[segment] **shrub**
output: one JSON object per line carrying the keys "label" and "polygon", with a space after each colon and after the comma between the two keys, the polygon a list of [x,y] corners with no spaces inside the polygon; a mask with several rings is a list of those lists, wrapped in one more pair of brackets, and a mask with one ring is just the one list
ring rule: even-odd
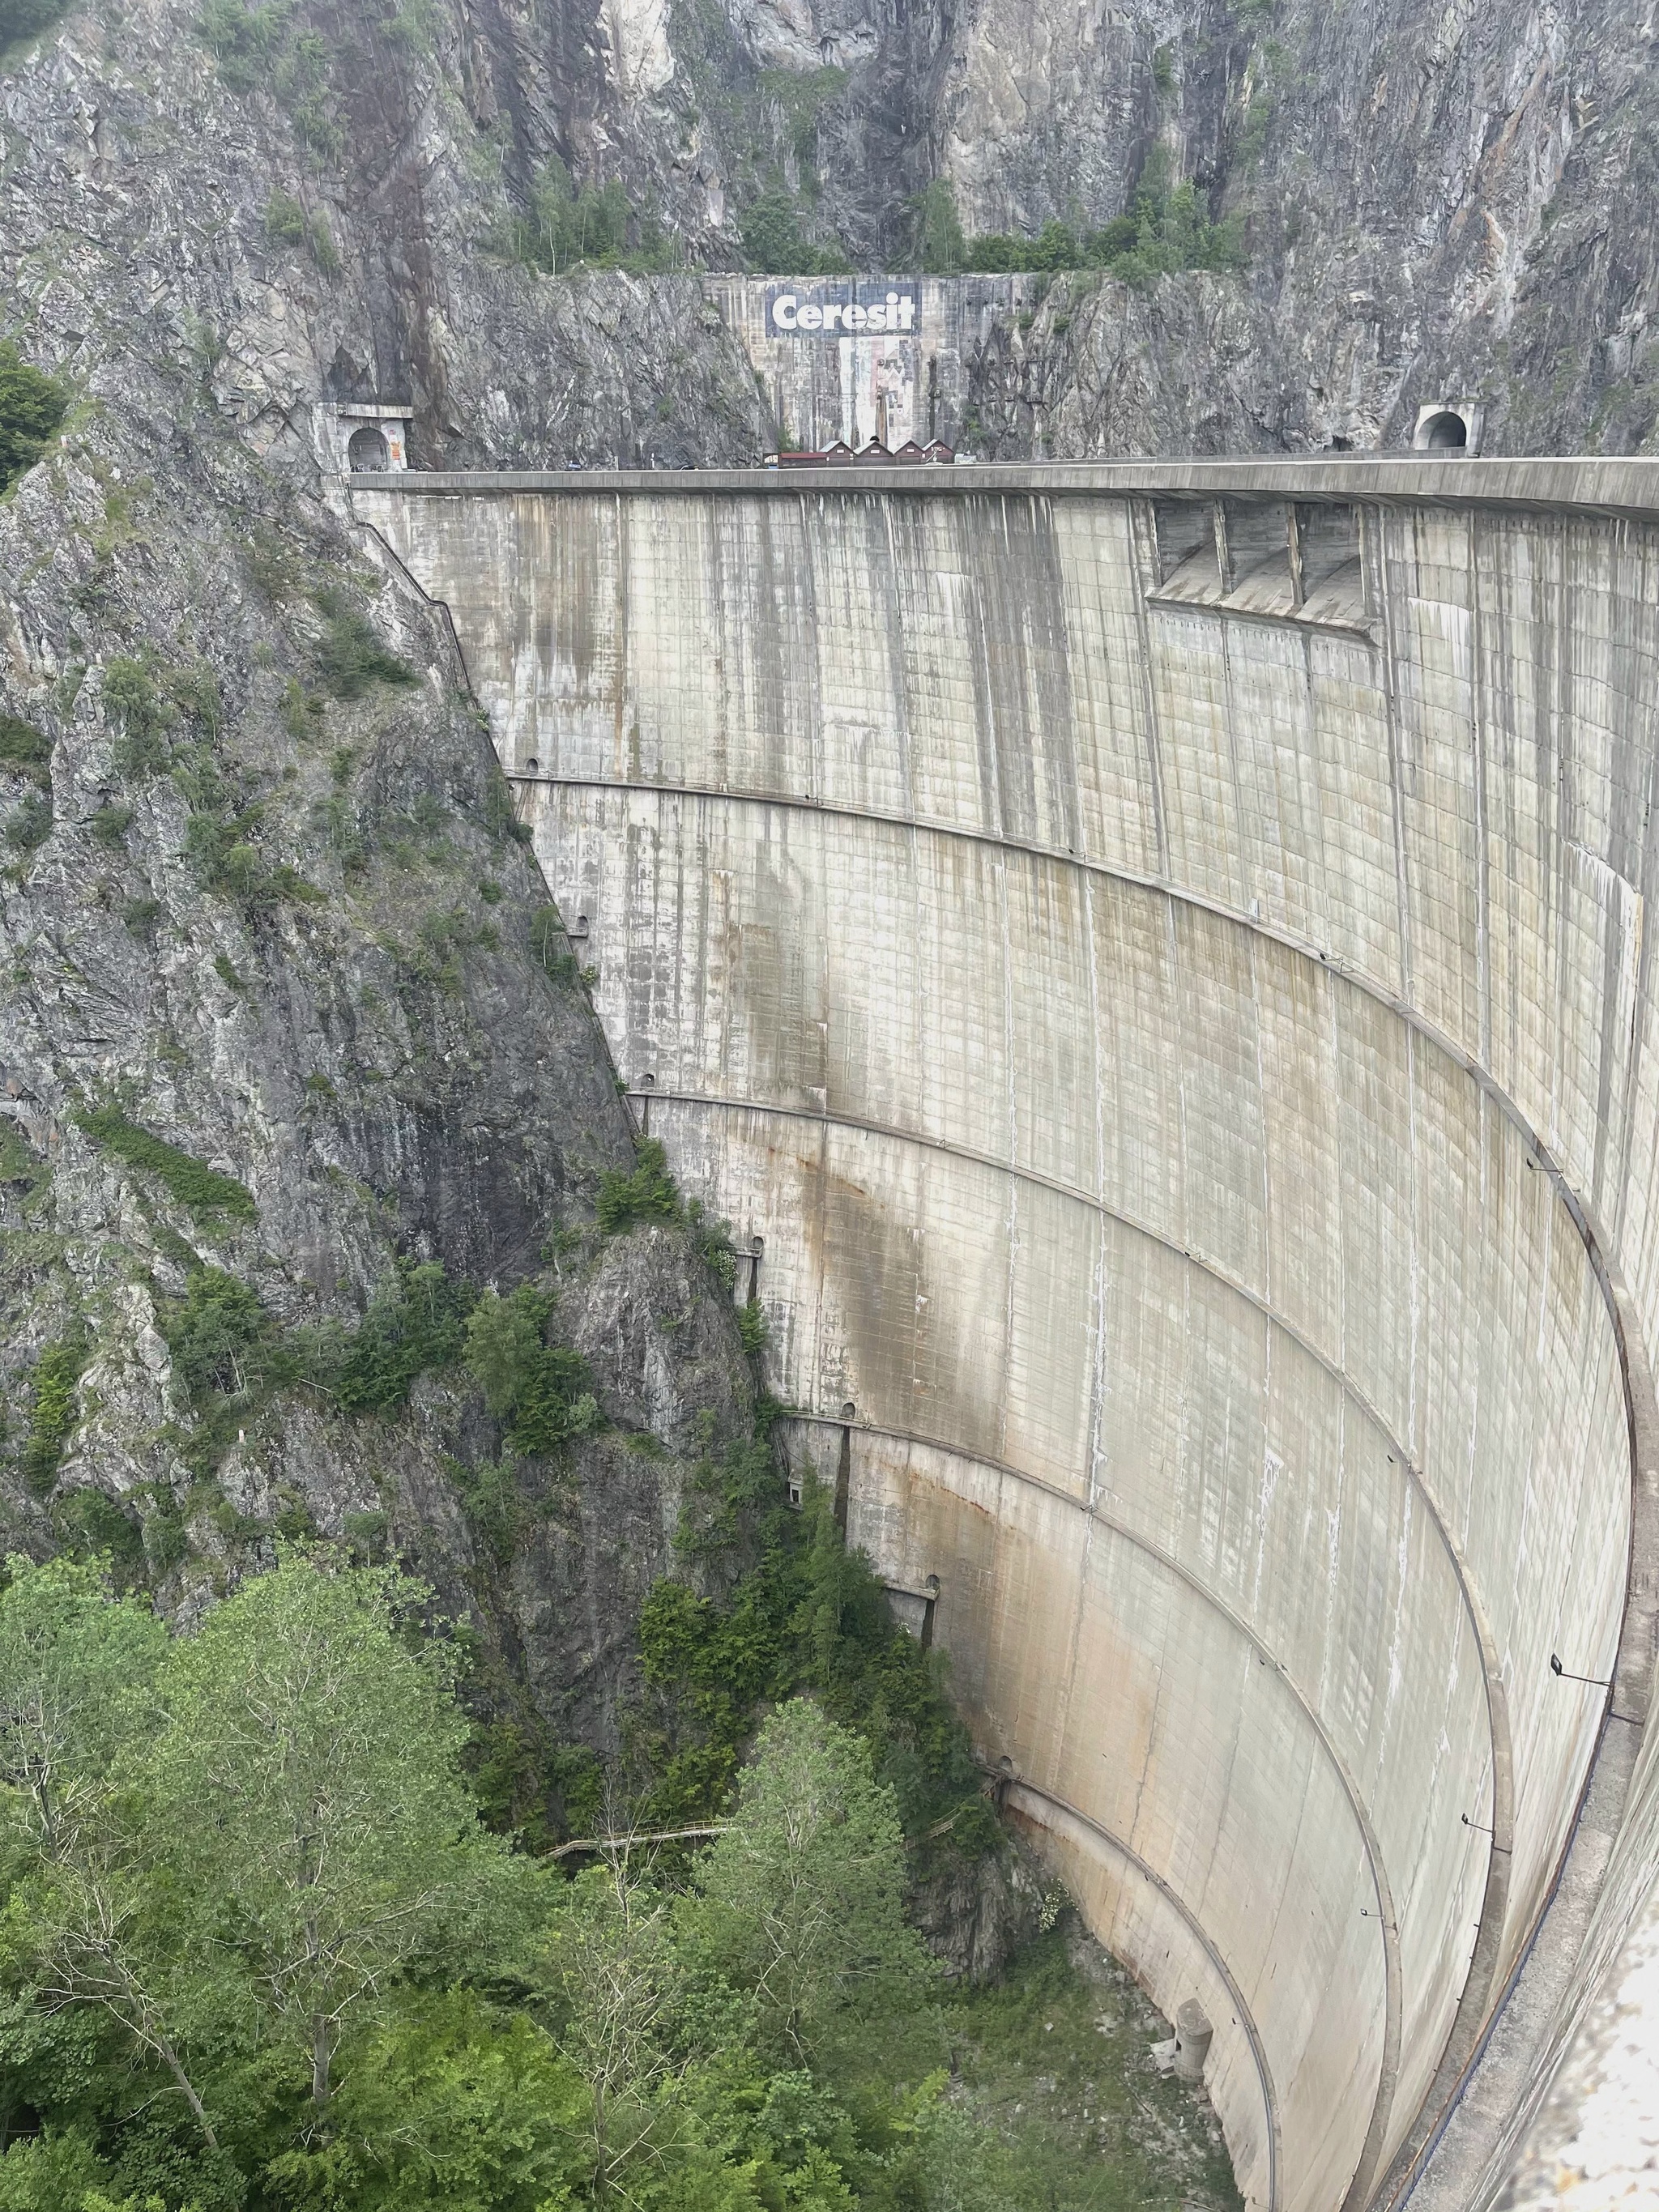
{"label": "shrub", "polygon": [[169,710],[159,690],[147,659],[116,655],[105,666],[102,692],[105,712],[122,734],[115,751],[116,766],[125,775],[134,776],[155,774],[167,765],[166,734],[171,717]]}
{"label": "shrub", "polygon": [[87,1364],[89,1351],[84,1339],[77,1335],[46,1346],[36,1359],[33,1375],[33,1398],[29,1431],[22,1453],[22,1470],[27,1487],[37,1497],[45,1496],[53,1486],[64,1447],[76,1423],[78,1382]]}
{"label": "shrub", "polygon": [[281,0],[265,0],[265,4],[248,8],[242,0],[206,0],[195,25],[197,35],[215,56],[226,84],[234,91],[246,95],[258,88],[268,72],[289,11]]}
{"label": "shrub", "polygon": [[227,1395],[240,1395],[263,1376],[265,1364],[256,1356],[268,1332],[268,1316],[258,1295],[247,1285],[216,1268],[198,1265],[191,1273],[185,1298],[169,1309],[162,1324],[179,1376],[194,1397],[213,1391]]}
{"label": "shrub", "polygon": [[666,1166],[665,1148],[655,1139],[640,1139],[636,1145],[637,1165],[630,1174],[608,1170],[602,1174],[596,1210],[598,1226],[604,1235],[619,1234],[637,1224],[653,1221],[677,1222],[682,1218],[679,1194]]}
{"label": "shrub", "polygon": [[571,1437],[590,1432],[600,1425],[599,1410],[590,1389],[587,1365],[573,1349],[545,1343],[545,1332],[553,1301],[530,1285],[521,1285],[505,1298],[487,1290],[471,1310],[466,1330],[466,1364],[483,1388],[489,1411],[507,1422],[507,1449],[518,1456],[547,1456],[555,1453]]}
{"label": "shrub", "polygon": [[265,208],[264,226],[268,237],[281,245],[307,246],[319,269],[330,276],[339,275],[342,264],[325,215],[319,213],[314,217],[308,216],[302,203],[293,196],[279,190],[272,192]]}
{"label": "shrub", "polygon": [[320,603],[328,625],[317,651],[319,670],[327,690],[338,700],[354,700],[363,696],[377,682],[404,687],[418,682],[415,670],[385,647],[363,615],[345,606],[330,595]]}
{"label": "shrub", "polygon": [[[66,398],[61,386],[23,362],[15,344],[0,341],[0,495],[37,461],[58,428],[65,410]],[[19,9],[19,0],[0,0],[0,46],[22,28],[8,33],[6,11]],[[20,0],[23,9],[29,7],[29,0]]]}
{"label": "shrub", "polygon": [[9,714],[0,713],[0,768],[27,773],[38,781],[43,781],[52,754],[52,744],[36,726]]}
{"label": "shrub", "polygon": [[845,273],[853,264],[837,240],[819,246],[806,237],[801,224],[806,209],[784,182],[776,179],[760,192],[739,216],[738,225],[745,260],[751,269],[763,273],[805,275]]}
{"label": "shrub", "polygon": [[1050,219],[1035,238],[1005,233],[980,234],[964,241],[961,267],[976,273],[1055,272],[1089,268],[1100,268],[1131,284],[1147,284],[1158,275],[1200,269],[1230,270],[1243,266],[1242,229],[1237,216],[1212,222],[1203,193],[1189,180],[1170,190],[1163,167],[1149,164],[1127,212],[1097,231],[1081,234],[1059,219]]}
{"label": "shrub", "polygon": [[309,904],[322,903],[327,896],[286,863],[269,864],[251,836],[259,823],[259,811],[254,807],[228,819],[206,807],[193,811],[186,823],[185,852],[206,887],[224,892],[251,906],[269,906],[284,900]]}
{"label": "shrub", "polygon": [[672,264],[672,244],[652,219],[637,216],[620,183],[586,184],[577,191],[565,164],[555,158],[536,173],[529,194],[529,215],[514,222],[506,245],[512,258],[554,275],[578,267],[625,268],[636,273],[659,272]]}
{"label": "shrub", "polygon": [[279,190],[272,192],[265,210],[264,226],[268,236],[282,244],[296,245],[306,243],[309,235],[309,225],[306,212],[300,200]]}
{"label": "shrub", "polygon": [[531,945],[532,952],[548,972],[567,977],[575,964],[568,950],[566,932],[557,908],[550,903],[538,908],[532,915],[531,923]]}
{"label": "shrub", "polygon": [[946,179],[935,179],[915,203],[917,258],[924,273],[949,276],[959,274],[964,266],[966,243],[951,185]]}
{"label": "shrub", "polygon": [[210,737],[216,735],[223,723],[223,701],[218,678],[210,662],[200,659],[191,665],[171,672],[166,678],[166,690],[174,704],[194,720]]}
{"label": "shrub", "polygon": [[387,1413],[406,1403],[412,1382],[421,1372],[455,1364],[464,1352],[465,1321],[473,1297],[466,1285],[449,1282],[441,1264],[403,1265],[377,1294],[343,1353],[332,1383],[341,1405],[356,1413]]}
{"label": "shrub", "polygon": [[130,1581],[144,1559],[143,1537],[137,1517],[98,1489],[79,1488],[58,1502],[52,1515],[59,1539],[76,1559],[108,1558],[123,1583]]}
{"label": "shrub", "polygon": [[238,1179],[217,1170],[131,1121],[118,1108],[106,1107],[80,1116],[80,1125],[89,1139],[136,1170],[154,1176],[197,1220],[211,1222],[226,1218],[251,1223],[257,1216],[253,1196]]}
{"label": "shrub", "polygon": [[738,1311],[739,1332],[745,1352],[751,1356],[758,1356],[765,1350],[769,1335],[768,1324],[764,1310],[757,1300],[750,1298]]}
{"label": "shrub", "polygon": [[313,257],[322,273],[331,277],[341,274],[343,264],[326,216],[319,212],[312,222],[310,243]]}
{"label": "shrub", "polygon": [[107,848],[117,848],[123,844],[134,817],[134,810],[130,805],[106,804],[99,808],[93,817],[90,826],[95,841]]}
{"label": "shrub", "polygon": [[7,825],[5,834],[7,844],[25,854],[36,850],[51,834],[54,818],[51,796],[46,791],[29,792]]}

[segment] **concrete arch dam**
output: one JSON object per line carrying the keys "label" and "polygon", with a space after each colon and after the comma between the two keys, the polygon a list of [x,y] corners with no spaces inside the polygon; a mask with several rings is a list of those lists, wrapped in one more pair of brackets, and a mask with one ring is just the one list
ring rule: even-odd
{"label": "concrete arch dam", "polygon": [[1207,2079],[1246,2197],[1272,2212],[1489,2203],[1594,1985],[1650,1889],[1659,1824],[1643,1740],[1651,1669],[1655,1425],[1647,1349],[1659,1320],[1659,1008],[1649,912],[1659,696],[1659,465],[1462,460],[533,477],[358,477],[350,500],[452,621],[622,1068],[683,1181],[734,1224],[766,1316],[795,1453],[843,1486],[851,1535],[932,1620],[969,1723],[1099,1931],[1168,2013],[1194,1995],[1217,2026]]}

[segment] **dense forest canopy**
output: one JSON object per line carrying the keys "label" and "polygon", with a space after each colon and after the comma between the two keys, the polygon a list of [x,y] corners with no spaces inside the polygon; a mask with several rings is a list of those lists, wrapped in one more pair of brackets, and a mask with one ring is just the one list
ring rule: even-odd
{"label": "dense forest canopy", "polygon": [[[788,1698],[760,1726],[724,1823],[695,1856],[656,1850],[643,1838],[592,1854],[580,1873],[487,1827],[466,1773],[470,1723],[456,1696],[460,1647],[430,1616],[430,1594],[398,1573],[293,1550],[179,1637],[138,1596],[116,1595],[95,1564],[12,1559],[0,1609],[0,2209],[17,2212],[551,2212],[592,2203],[689,2212],[982,2212],[1024,2203],[1018,2151],[950,2097],[951,1996],[904,1911],[909,1870],[897,1795],[876,1775],[869,1737],[830,1718],[818,1698]],[[1144,2177],[1103,2166],[1085,2202],[1145,2203]],[[1032,2206],[1051,2201],[1038,2163],[1029,2166]],[[1053,1972],[1037,2002],[1053,2014]]]}

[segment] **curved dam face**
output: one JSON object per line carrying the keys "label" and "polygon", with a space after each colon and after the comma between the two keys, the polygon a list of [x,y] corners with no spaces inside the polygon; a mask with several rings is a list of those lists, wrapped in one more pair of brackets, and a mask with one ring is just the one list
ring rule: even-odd
{"label": "curved dam face", "polygon": [[792,1455],[838,1487],[850,1535],[950,1656],[957,1701],[1096,1928],[1168,2013],[1195,1996],[1217,2028],[1206,2080],[1248,2200],[1277,2212],[1489,2202],[1557,2056],[1650,1881],[1656,1821],[1640,1747],[1653,1651],[1645,1575],[1655,1449],[1646,1346],[1659,1314],[1659,1017],[1645,906],[1654,875],[1659,484],[1645,465],[1458,462],[830,472],[821,477],[359,478],[351,499],[433,598],[444,601],[623,1072],[684,1183],[732,1222],[766,1319]]}

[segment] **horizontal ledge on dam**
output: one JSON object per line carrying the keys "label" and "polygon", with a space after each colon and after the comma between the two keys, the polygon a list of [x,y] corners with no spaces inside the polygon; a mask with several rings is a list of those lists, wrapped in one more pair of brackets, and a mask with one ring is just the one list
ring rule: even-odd
{"label": "horizontal ledge on dam", "polygon": [[[1198,1917],[1170,1883],[1115,1832],[1057,1795],[1017,1775],[1008,1781],[1005,1796],[1031,1798],[1113,1850],[1164,1898],[1190,1930],[1228,1991],[1251,2052],[1267,2119],[1267,2212],[1277,2212],[1279,2203],[1279,2169],[1280,2160],[1279,2105],[1274,2081],[1258,2026],[1227,1961]],[[1040,1813],[1026,1814],[1039,1826],[1050,1825]]]}
{"label": "horizontal ledge on dam", "polygon": [[1319,503],[1376,502],[1461,507],[1482,506],[1642,518],[1659,518],[1659,461],[1638,458],[1441,459],[1406,455],[1318,456],[1272,455],[1227,461],[1208,459],[845,465],[814,468],[603,469],[560,471],[356,472],[342,479],[347,489],[405,497],[532,494],[784,498],[817,495],[945,497],[981,495],[1264,498]]}
{"label": "horizontal ledge on dam", "polygon": [[[1152,893],[1254,933],[1322,968],[1386,1009],[1469,1076],[1494,1103],[1522,1137],[1537,1170],[1552,1176],[1587,1244],[1610,1307],[1613,1298],[1583,1206],[1527,1116],[1489,1072],[1410,1004],[1342,957],[1261,918],[1163,877],[1097,860],[1075,850],[940,817],[900,812],[803,793],[538,770],[503,769],[508,784],[531,791],[540,788],[608,792],[848,818],[924,836],[961,841],[1036,860]],[[1659,1413],[1655,1409],[1656,1456],[1659,1456]]]}
{"label": "horizontal ledge on dam", "polygon": [[860,1419],[790,1407],[778,1418],[842,1430],[932,1451],[987,1470],[1044,1495],[1110,1529],[1192,1591],[1243,1640],[1284,1683],[1310,1724],[1353,1811],[1370,1868],[1386,1948],[1399,1931],[1381,1848],[1358,1787],[1313,1704],[1276,1653],[1239,1613],[1176,1557],[1091,1498],[1082,1498],[1057,1484],[1008,1462],[919,1431],[897,1430]]}

